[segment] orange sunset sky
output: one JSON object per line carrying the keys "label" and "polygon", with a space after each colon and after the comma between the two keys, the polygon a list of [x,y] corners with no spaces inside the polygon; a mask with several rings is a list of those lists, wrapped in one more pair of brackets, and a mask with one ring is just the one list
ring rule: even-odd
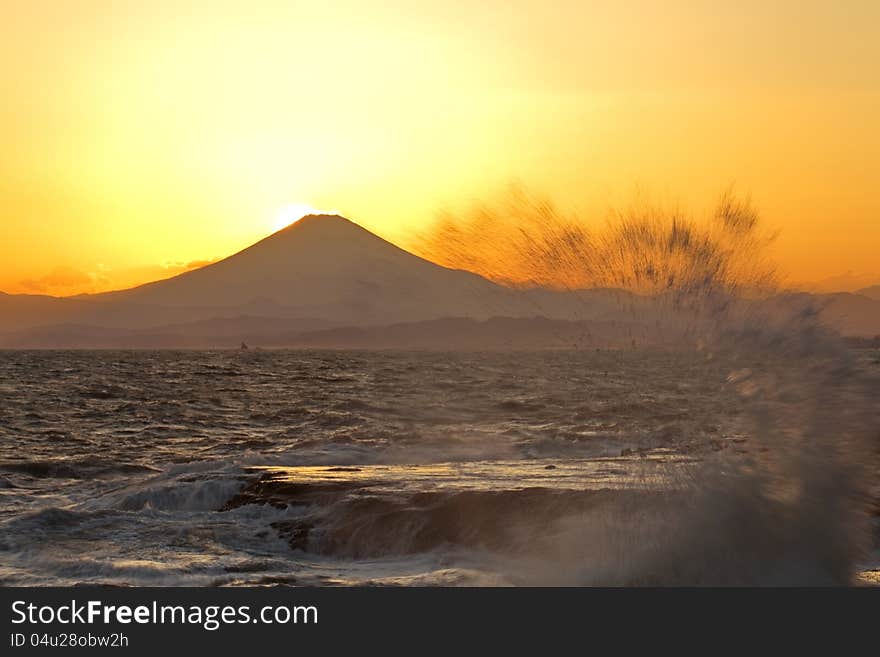
{"label": "orange sunset sky", "polygon": [[792,281],[814,281],[852,271],[868,282],[880,282],[880,1],[821,2],[805,0],[722,2],[487,0],[480,2],[386,0],[382,2],[1,0],[0,13],[0,291],[69,294],[128,286],[171,274],[241,249],[276,229],[285,206],[301,204],[338,211],[403,247],[444,208],[464,208],[518,180],[595,222],[638,192],[703,213],[730,184],[749,194],[770,227],[781,230],[774,251],[782,269]]}

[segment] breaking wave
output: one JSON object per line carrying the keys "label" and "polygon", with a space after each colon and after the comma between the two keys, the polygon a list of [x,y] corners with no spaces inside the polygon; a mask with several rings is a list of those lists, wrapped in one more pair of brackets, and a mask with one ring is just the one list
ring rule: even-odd
{"label": "breaking wave", "polygon": [[[684,473],[671,465],[668,474],[684,497],[616,502],[625,506],[585,515],[576,512],[560,522],[558,539],[542,558],[515,565],[515,580],[525,583],[628,585],[632,584],[849,585],[871,546],[870,485],[877,445],[878,377],[845,348],[839,338],[820,323],[818,309],[807,302],[789,304],[781,294],[765,250],[770,241],[751,205],[726,192],[713,215],[700,221],[678,212],[643,206],[615,213],[602,230],[591,230],[575,217],[565,216],[551,204],[518,192],[502,206],[479,206],[470,216],[445,216],[422,244],[425,255],[448,265],[469,268],[494,279],[527,289],[531,285],[553,286],[576,294],[582,287],[623,289],[631,318],[673,338],[676,348],[693,350],[723,364],[743,406],[748,438],[745,451],[723,451]],[[535,543],[540,543],[545,526],[531,533]]]}

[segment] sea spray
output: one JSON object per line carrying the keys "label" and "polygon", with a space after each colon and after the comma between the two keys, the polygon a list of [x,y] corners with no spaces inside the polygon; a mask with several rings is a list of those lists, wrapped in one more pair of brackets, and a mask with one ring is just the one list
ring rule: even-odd
{"label": "sea spray", "polygon": [[[668,465],[669,494],[648,499],[621,496],[611,503],[561,519],[553,532],[535,535],[520,527],[518,540],[539,545],[541,554],[506,564],[513,582],[592,585],[850,585],[870,546],[870,479],[877,438],[878,380],[821,322],[819,308],[801,298],[793,302],[784,295],[765,250],[773,236],[763,231],[757,214],[749,203],[725,192],[712,216],[700,221],[681,213],[640,205],[613,214],[600,231],[519,190],[498,207],[482,206],[464,217],[446,216],[420,242],[423,254],[447,265],[467,267],[493,279],[523,289],[536,285],[555,287],[576,295],[598,288],[623,290],[618,297],[634,321],[651,326],[667,349],[695,352],[729,370],[728,383],[743,405],[742,429],[747,438],[741,448],[707,452],[698,468]],[[727,408],[717,407],[717,416],[727,415]]]}

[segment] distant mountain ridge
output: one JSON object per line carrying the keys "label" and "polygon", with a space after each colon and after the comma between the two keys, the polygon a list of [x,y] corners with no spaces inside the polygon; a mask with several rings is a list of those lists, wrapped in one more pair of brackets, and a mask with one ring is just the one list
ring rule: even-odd
{"label": "distant mountain ridge", "polygon": [[4,347],[22,349],[234,349],[242,342],[251,347],[274,348],[483,350],[512,349],[589,349],[597,347],[630,347],[634,340],[640,345],[659,343],[656,336],[651,335],[646,325],[634,322],[553,320],[544,317],[522,318],[499,317],[482,320],[460,317],[451,317],[370,327],[347,326],[305,330],[301,327],[271,318],[239,318],[200,322],[200,331],[195,324],[139,330],[70,325],[43,327],[7,335]]}
{"label": "distant mountain ridge", "polygon": [[856,291],[856,294],[860,295],[865,296],[874,300],[880,301],[880,285],[875,285],[873,286],[867,287]]}
{"label": "distant mountain ridge", "polygon": [[[578,331],[587,330],[609,342],[617,340],[606,331],[609,322],[633,332],[634,316],[649,317],[654,300],[619,290],[598,289],[563,292],[537,288],[524,290],[502,286],[470,272],[445,268],[401,249],[348,220],[336,215],[311,215],[219,262],[163,280],[125,290],[67,298],[0,294],[0,347],[70,348],[125,347],[162,348],[231,346],[244,339],[271,346],[393,346],[397,344],[440,347],[446,342],[477,345],[497,339],[521,346],[529,344],[524,333],[533,332],[536,344],[548,344],[549,334],[560,334],[560,344],[574,344]],[[880,300],[858,294],[804,295],[820,301],[826,321],[845,334],[871,336],[880,333]],[[594,322],[594,330],[572,323]],[[503,323],[500,317],[518,321]]]}

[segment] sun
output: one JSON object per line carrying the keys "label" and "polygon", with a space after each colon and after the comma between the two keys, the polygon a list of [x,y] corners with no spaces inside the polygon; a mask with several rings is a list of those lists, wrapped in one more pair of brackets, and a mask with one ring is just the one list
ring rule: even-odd
{"label": "sun", "polygon": [[283,207],[276,215],[274,221],[274,230],[277,232],[296,222],[304,216],[319,214],[326,214],[326,212],[314,208],[305,204],[291,204]]}

